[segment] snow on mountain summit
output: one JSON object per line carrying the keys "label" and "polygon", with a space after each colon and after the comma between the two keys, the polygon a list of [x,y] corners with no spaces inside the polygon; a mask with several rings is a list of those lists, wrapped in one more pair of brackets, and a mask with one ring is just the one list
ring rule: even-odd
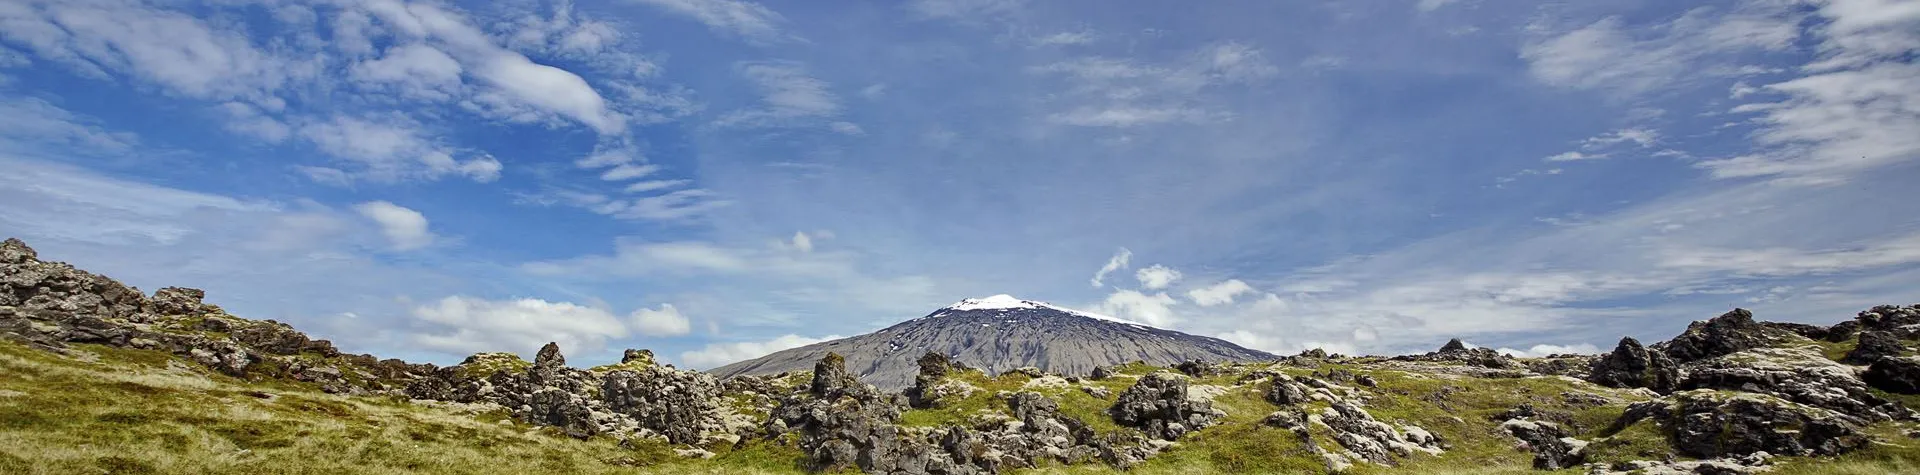
{"label": "snow on mountain summit", "polygon": [[1006,311],[1021,310],[1047,310],[1076,316],[1145,327],[1149,327],[1140,323],[1105,315],[1072,309],[1039,301],[1022,299],[1006,294],[1000,294],[987,297],[963,299],[959,302],[941,309],[928,316],[937,317],[954,312],[989,311],[994,310]]}
{"label": "snow on mountain summit", "polygon": [[969,298],[944,308],[948,310],[981,310],[1027,308],[1040,308],[1047,305],[1045,303],[1020,299],[1007,294],[1000,294],[982,298]]}

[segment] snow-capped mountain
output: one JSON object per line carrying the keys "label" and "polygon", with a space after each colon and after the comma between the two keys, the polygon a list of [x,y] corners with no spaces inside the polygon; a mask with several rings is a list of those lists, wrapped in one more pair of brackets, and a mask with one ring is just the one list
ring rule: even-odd
{"label": "snow-capped mountain", "polygon": [[1191,360],[1218,361],[1246,361],[1272,359],[1276,356],[1242,347],[1223,340],[1152,327],[1105,316],[1006,295],[967,299],[928,314],[872,333],[781,351],[762,357],[715,368],[710,372],[723,377],[744,374],[767,374],[807,370],[829,351],[847,358],[847,367],[864,381],[889,390],[909,387],[917,370],[916,358],[929,351],[943,353],[962,363],[994,373],[1030,366],[1061,374],[1086,375],[1095,367],[1138,361],[1164,366]]}

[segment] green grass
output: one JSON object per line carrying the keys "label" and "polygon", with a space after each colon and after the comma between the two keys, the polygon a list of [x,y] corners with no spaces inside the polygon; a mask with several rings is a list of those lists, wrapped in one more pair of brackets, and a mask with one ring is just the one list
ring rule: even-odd
{"label": "green grass", "polygon": [[[717,454],[711,459],[680,458],[663,442],[624,448],[606,437],[577,441],[553,430],[513,422],[505,410],[483,406],[421,405],[390,397],[341,397],[296,382],[238,380],[158,352],[76,344],[81,357],[65,357],[0,339],[0,473],[34,475],[80,473],[180,474],[616,473],[767,474],[803,473],[802,455],[791,438],[707,447]],[[1415,474],[1531,473],[1531,455],[1501,432],[1492,416],[1523,403],[1564,416],[1581,438],[1595,441],[1589,451],[1594,461],[1659,460],[1672,453],[1661,430],[1649,420],[1609,434],[1607,428],[1636,395],[1557,378],[1453,378],[1328,363],[1314,368],[1282,368],[1299,377],[1317,370],[1343,369],[1373,376],[1379,387],[1362,389],[1373,417],[1387,423],[1417,425],[1445,439],[1452,447],[1439,457],[1417,454],[1391,467],[1356,463],[1350,473]],[[1264,426],[1259,421],[1278,408],[1264,399],[1265,384],[1233,385],[1241,376],[1264,367],[1249,365],[1191,382],[1230,388],[1213,403],[1228,414],[1220,425],[1189,435],[1173,447],[1126,473],[1144,474],[1259,473],[1323,473],[1324,465],[1292,432]],[[1104,415],[1114,396],[1098,399],[1078,389],[1082,384],[1105,388],[1117,396],[1136,380],[1125,376],[1055,388],[1027,388],[1028,376],[965,372],[953,376],[981,390],[939,408],[904,411],[904,424],[925,426],[958,425],[979,412],[1008,413],[1000,392],[1039,391],[1058,400],[1063,414],[1083,420],[1099,432],[1122,431]],[[1871,427],[1876,445],[1836,458],[1784,458],[1772,473],[1820,475],[1920,473],[1920,440],[1904,436],[1919,425],[1884,423]],[[1101,464],[1050,466],[1015,473],[1116,473]],[[1599,394],[1616,402],[1598,407],[1578,407],[1560,396],[1571,391]],[[763,415],[752,399],[742,396],[727,401],[737,411]],[[1316,427],[1309,430],[1322,449],[1339,450],[1329,434]],[[484,371],[512,370],[525,360],[502,357]],[[1121,372],[1138,376],[1158,369],[1128,364]],[[1880,394],[1912,405],[1920,397]],[[1328,406],[1314,401],[1300,407],[1315,412]],[[798,373],[784,383],[805,384],[806,374]]]}

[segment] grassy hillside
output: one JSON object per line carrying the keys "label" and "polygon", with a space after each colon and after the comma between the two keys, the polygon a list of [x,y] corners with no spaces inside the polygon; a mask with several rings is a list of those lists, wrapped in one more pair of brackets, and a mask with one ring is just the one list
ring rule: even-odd
{"label": "grassy hillside", "polygon": [[[799,451],[764,441],[722,450],[714,459],[683,458],[663,443],[620,444],[606,437],[579,441],[549,429],[512,422],[502,410],[450,404],[424,404],[383,397],[342,397],[284,381],[245,381],[217,374],[157,352],[80,345],[63,355],[0,339],[0,474],[318,474],[481,473],[566,474],[801,473]],[[1339,369],[1374,377],[1369,408],[1379,420],[1418,424],[1448,440],[1453,447],[1441,456],[1417,455],[1396,467],[1357,464],[1351,473],[1544,473],[1530,468],[1531,454],[1500,432],[1492,415],[1526,402],[1548,413],[1564,414],[1582,439],[1594,440],[1593,457],[1598,461],[1663,458],[1670,453],[1658,429],[1643,423],[1612,434],[1606,426],[1635,395],[1558,377],[1472,378],[1350,366],[1285,369],[1297,375]],[[1260,419],[1277,408],[1262,398],[1260,385],[1234,386],[1235,374],[1195,379],[1194,384],[1227,388],[1213,401],[1229,413],[1226,423],[1185,438],[1180,444],[1130,472],[1145,474],[1255,473],[1318,473],[1325,469],[1290,432],[1261,425]],[[1905,434],[1917,428],[1907,423],[1886,423],[1872,428],[1882,444],[1840,458],[1787,460],[1770,474],[1861,474],[1920,473],[1920,441]],[[1094,398],[1075,386],[1040,386],[1023,374],[993,378],[971,373],[964,377],[982,390],[944,409],[908,411],[903,418],[911,425],[936,425],[1003,410],[992,394],[1004,390],[1037,390],[1061,398],[1064,411],[1092,420],[1110,399]],[[1065,474],[1112,473],[1114,469],[1095,465],[1041,467],[1029,473]],[[1117,392],[1145,368],[1128,368],[1127,374],[1094,384]],[[1570,402],[1565,393],[1592,394],[1615,401],[1603,406]]]}

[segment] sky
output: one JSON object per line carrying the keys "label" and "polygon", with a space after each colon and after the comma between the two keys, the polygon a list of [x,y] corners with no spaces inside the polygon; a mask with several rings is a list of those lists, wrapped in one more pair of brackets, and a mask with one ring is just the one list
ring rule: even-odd
{"label": "sky", "polygon": [[453,3],[423,0],[0,0],[0,235],[24,238],[42,254],[142,287],[195,286],[235,315],[286,322],[348,350],[447,364],[479,351],[529,353],[554,340],[578,363],[615,362],[621,348],[649,348],[679,366],[706,368],[812,342],[873,331],[969,297],[1009,294],[1288,354],[1315,347],[1346,354],[1427,352],[1451,338],[1522,354],[1607,350],[1621,335],[1662,341],[1696,321],[1742,306],[1765,320],[1834,323],[1876,304],[1920,302],[1920,52],[1920,0],[1607,1],[1429,0],[1155,2],[975,0],[753,2],[742,0],[517,0]]}

